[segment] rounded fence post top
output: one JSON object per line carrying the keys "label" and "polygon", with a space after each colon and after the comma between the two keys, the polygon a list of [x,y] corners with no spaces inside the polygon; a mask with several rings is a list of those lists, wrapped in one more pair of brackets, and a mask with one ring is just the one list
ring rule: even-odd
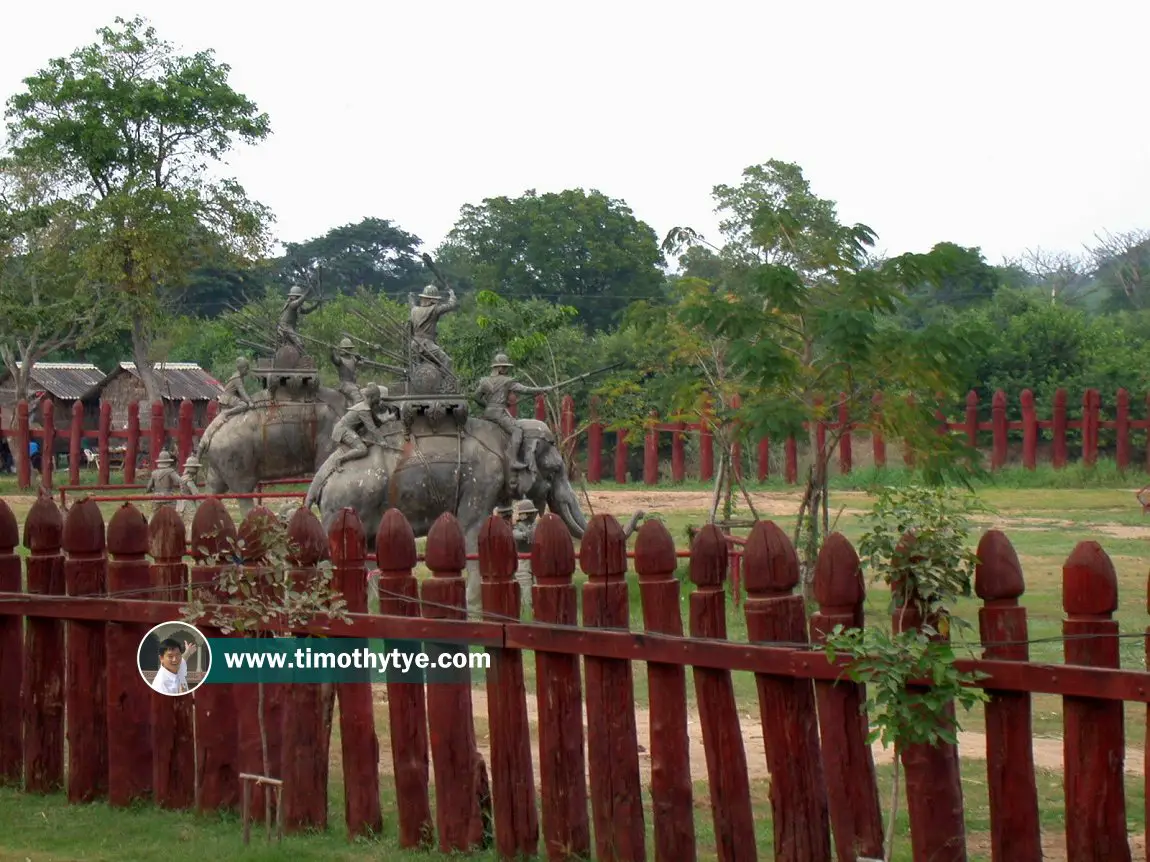
{"label": "rounded fence post top", "polygon": [[319,520],[310,509],[299,508],[289,522],[287,530],[289,548],[288,561],[294,565],[303,567],[312,566],[328,558],[329,551],[327,537]]}
{"label": "rounded fence post top", "polygon": [[427,567],[433,572],[453,573],[462,571],[466,566],[466,548],[465,539],[458,519],[452,513],[446,512],[438,517],[428,532],[427,538],[425,559]]}
{"label": "rounded fence post top", "polygon": [[1029,408],[1034,406],[1035,397],[1031,389],[1024,389],[1021,393],[1020,399],[1023,405]]}
{"label": "rounded fence post top", "polygon": [[800,581],[800,567],[797,553],[790,539],[774,521],[757,521],[745,542],[743,557],[744,569],[744,581],[748,594],[769,592],[789,594]]}
{"label": "rounded fence post top", "polygon": [[1023,595],[1025,588],[1023,572],[1016,551],[1006,535],[998,530],[990,530],[985,533],[980,541],[976,552],[978,559],[975,574],[975,591],[977,596],[985,601],[1017,599]]}
{"label": "rounded fence post top", "polygon": [[73,416],[82,416],[84,411],[84,407],[81,401],[78,400],[73,403],[72,412]]}
{"label": "rounded fence post top", "polygon": [[1068,614],[1083,615],[1109,615],[1118,609],[1118,594],[1117,575],[1112,560],[1099,543],[1092,541],[1081,541],[1071,552],[1063,566],[1063,608]]}
{"label": "rounded fence post top", "polygon": [[239,526],[237,533],[237,547],[240,557],[244,563],[253,563],[262,559],[267,553],[267,533],[281,529],[279,519],[271,510],[262,505],[257,505],[248,512]]}
{"label": "rounded fence post top", "polygon": [[63,515],[52,498],[45,494],[40,494],[32,505],[24,525],[23,545],[31,551],[60,550],[63,530]]}
{"label": "rounded fence post top", "polygon": [[860,561],[856,551],[844,535],[833,531],[824,541],[817,558],[814,579],[814,595],[821,608],[840,607],[856,607],[865,600],[865,590]]}
{"label": "rounded fence post top", "polygon": [[236,525],[222,502],[218,498],[209,497],[196,509],[191,526],[191,554],[195,560],[222,559],[230,555],[237,538]]}
{"label": "rounded fence post top", "polygon": [[567,527],[557,515],[552,512],[548,512],[538,519],[531,552],[533,573],[538,580],[570,582],[576,568],[576,562],[573,541]]}
{"label": "rounded fence post top", "polygon": [[728,564],[728,551],[726,537],[715,524],[707,524],[697,532],[691,546],[690,559],[690,579],[697,586],[720,586],[726,579]]}
{"label": "rounded fence post top", "polygon": [[626,537],[621,526],[610,513],[600,513],[593,516],[580,542],[579,560],[582,571],[590,577],[624,576],[627,570],[626,547]]}
{"label": "rounded fence post top", "polygon": [[20,544],[20,532],[18,523],[9,505],[4,500],[0,498],[0,551],[10,551]]}
{"label": "rounded fence post top", "polygon": [[480,530],[478,548],[480,572],[484,579],[506,580],[513,577],[518,567],[518,552],[512,528],[502,517],[491,515],[486,520]]}
{"label": "rounded fence post top", "polygon": [[413,569],[418,561],[414,533],[408,521],[398,509],[389,508],[385,512],[377,531],[375,548],[377,564],[381,571],[403,571]]}
{"label": "rounded fence post top", "polygon": [[970,406],[976,406],[979,400],[978,393],[974,390],[969,390],[966,396],[966,403]]}
{"label": "rounded fence post top", "polygon": [[146,555],[149,548],[148,520],[143,513],[129,502],[124,504],[113,514],[107,529],[107,547],[110,554],[117,555]]}
{"label": "rounded fence post top", "polygon": [[64,551],[70,554],[86,554],[102,552],[105,548],[105,523],[98,504],[85,497],[70,509],[64,521],[62,544]]}
{"label": "rounded fence post top", "polygon": [[337,514],[328,533],[329,553],[334,565],[357,566],[366,562],[367,555],[366,546],[366,536],[363,524],[356,511],[349,507],[344,507]]}
{"label": "rounded fence post top", "polygon": [[174,508],[169,506],[162,506],[152,517],[148,525],[149,552],[155,560],[182,560],[187,550],[187,543],[184,522]]}
{"label": "rounded fence post top", "polygon": [[650,575],[671,575],[678,569],[678,560],[673,537],[664,522],[650,518],[638,529],[635,546],[635,567],[641,578]]}

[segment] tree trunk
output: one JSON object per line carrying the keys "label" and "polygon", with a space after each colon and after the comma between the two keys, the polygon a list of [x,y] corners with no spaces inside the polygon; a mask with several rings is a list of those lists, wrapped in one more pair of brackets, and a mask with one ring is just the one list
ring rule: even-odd
{"label": "tree trunk", "polygon": [[132,335],[132,343],[133,357],[139,377],[145,389],[147,400],[149,405],[162,398],[162,388],[161,381],[149,356],[151,343],[150,337],[146,331],[143,318],[138,315],[133,318]]}

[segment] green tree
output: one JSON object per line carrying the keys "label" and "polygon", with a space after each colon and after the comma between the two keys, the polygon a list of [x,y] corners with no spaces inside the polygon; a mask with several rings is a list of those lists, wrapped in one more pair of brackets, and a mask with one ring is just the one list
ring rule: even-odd
{"label": "green tree", "polygon": [[228,84],[229,66],[217,62],[210,50],[182,56],[139,17],[98,30],[99,41],[56,60],[23,82],[26,89],[9,99],[7,112],[11,165],[36,165],[51,173],[60,194],[75,205],[85,237],[84,267],[89,282],[114,287],[116,303],[131,334],[133,354],[150,399],[161,397],[151,341],[162,304],[183,284],[197,263],[197,250],[208,241],[238,257],[255,257],[266,249],[268,210],[250,199],[234,179],[212,179],[211,170],[238,141],[257,143],[270,133],[268,117]]}
{"label": "green tree", "polygon": [[654,229],[635,217],[626,203],[594,191],[575,189],[541,195],[532,190],[517,198],[498,197],[486,199],[479,205],[464,205],[460,217],[435,256],[447,271],[478,290],[487,290],[509,299],[542,299],[576,307],[581,321],[590,329],[605,329],[617,321],[630,301],[660,295],[664,289],[663,259]]}

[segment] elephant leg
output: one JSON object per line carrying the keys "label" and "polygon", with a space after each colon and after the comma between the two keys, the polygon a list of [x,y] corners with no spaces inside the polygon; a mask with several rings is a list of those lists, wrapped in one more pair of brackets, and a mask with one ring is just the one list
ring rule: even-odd
{"label": "elephant leg", "polygon": [[[466,569],[466,599],[470,619],[477,620],[482,620],[482,601],[481,580],[478,559],[468,559]],[[472,556],[478,554],[478,540],[481,524],[469,529],[465,532],[465,547],[468,555]]]}

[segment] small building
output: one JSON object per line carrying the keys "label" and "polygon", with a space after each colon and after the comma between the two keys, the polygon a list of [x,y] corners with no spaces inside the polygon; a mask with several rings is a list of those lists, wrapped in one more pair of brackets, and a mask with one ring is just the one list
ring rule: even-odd
{"label": "small building", "polygon": [[[210,374],[195,363],[181,362],[162,362],[156,364],[155,370],[160,378],[165,412],[165,427],[174,428],[178,422],[180,405],[183,400],[190,400],[194,407],[194,425],[201,428],[206,425],[208,405],[222,392],[222,387]],[[119,366],[87,391],[81,399],[98,413],[101,402],[110,402],[112,406],[112,426],[120,428],[127,426],[129,404],[134,401],[139,403],[140,428],[150,427],[151,409],[144,386],[134,362],[121,362]]]}
{"label": "small building", "polygon": [[[71,425],[73,405],[106,376],[97,366],[89,363],[71,363],[39,362],[31,369],[28,394],[30,425],[42,427],[41,402],[46,395],[53,400],[56,432],[66,434]],[[6,367],[0,367],[0,406],[4,428],[14,428],[17,401],[15,382]],[[91,407],[85,406],[85,427],[95,428],[98,420],[98,404],[90,417]]]}

